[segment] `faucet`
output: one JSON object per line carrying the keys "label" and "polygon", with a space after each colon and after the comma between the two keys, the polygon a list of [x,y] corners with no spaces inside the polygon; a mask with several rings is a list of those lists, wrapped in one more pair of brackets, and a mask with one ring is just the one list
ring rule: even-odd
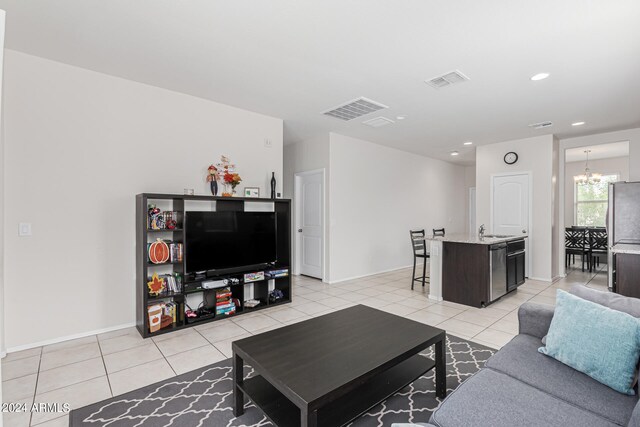
{"label": "faucet", "polygon": [[485,227],[484,223],[483,225],[482,223],[479,228],[479,237],[482,238],[484,237]]}

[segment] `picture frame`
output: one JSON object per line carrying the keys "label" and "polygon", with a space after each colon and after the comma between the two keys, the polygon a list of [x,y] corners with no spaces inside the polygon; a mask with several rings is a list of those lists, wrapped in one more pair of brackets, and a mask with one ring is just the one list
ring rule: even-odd
{"label": "picture frame", "polygon": [[259,198],[260,196],[260,188],[258,187],[245,187],[244,190],[244,197],[253,198]]}

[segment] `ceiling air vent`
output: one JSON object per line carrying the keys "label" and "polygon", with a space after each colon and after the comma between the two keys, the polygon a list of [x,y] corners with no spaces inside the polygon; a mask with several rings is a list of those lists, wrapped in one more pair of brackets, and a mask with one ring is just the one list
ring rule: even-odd
{"label": "ceiling air vent", "polygon": [[388,106],[363,97],[361,97],[340,105],[323,112],[322,114],[345,121],[349,121],[373,112],[388,108]]}
{"label": "ceiling air vent", "polygon": [[544,122],[529,124],[528,126],[533,129],[540,129],[547,128],[553,126],[553,123],[550,121],[546,121]]}
{"label": "ceiling air vent", "polygon": [[470,79],[461,72],[457,70],[453,71],[433,78],[425,81],[429,85],[437,89],[445,87],[464,82]]}
{"label": "ceiling air vent", "polygon": [[363,122],[363,124],[364,124],[371,127],[377,128],[394,123],[394,121],[389,119],[385,117],[380,116]]}

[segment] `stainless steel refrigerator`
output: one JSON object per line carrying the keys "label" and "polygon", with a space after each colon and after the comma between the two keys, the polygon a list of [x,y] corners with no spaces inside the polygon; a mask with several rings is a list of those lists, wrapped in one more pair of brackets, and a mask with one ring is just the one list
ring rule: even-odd
{"label": "stainless steel refrigerator", "polygon": [[616,270],[616,253],[620,253],[624,251],[640,249],[640,182],[618,182],[609,184],[607,229],[608,237],[608,284],[609,290],[616,292],[616,277],[618,273]]}

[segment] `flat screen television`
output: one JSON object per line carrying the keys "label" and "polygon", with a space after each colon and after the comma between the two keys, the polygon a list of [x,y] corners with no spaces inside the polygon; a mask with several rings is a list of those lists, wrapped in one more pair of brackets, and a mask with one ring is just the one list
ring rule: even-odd
{"label": "flat screen television", "polygon": [[237,270],[243,267],[251,267],[271,263],[277,261],[276,220],[276,214],[272,212],[235,212],[231,211],[213,212],[194,212],[185,213],[185,267],[186,273],[193,273],[214,270],[221,273]]}

